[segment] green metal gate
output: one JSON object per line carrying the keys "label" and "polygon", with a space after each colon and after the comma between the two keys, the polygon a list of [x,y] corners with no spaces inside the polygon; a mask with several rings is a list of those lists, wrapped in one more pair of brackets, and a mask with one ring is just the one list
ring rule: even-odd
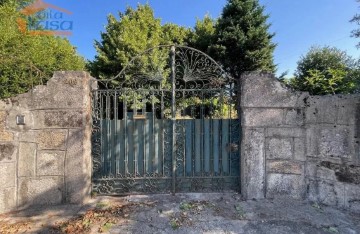
{"label": "green metal gate", "polygon": [[131,60],[114,79],[98,81],[98,89],[92,93],[93,130],[92,143],[93,167],[93,191],[99,194],[126,194],[192,192],[214,192],[240,189],[240,125],[236,110],[235,83],[213,59],[198,50],[183,46],[161,46],[149,50]]}

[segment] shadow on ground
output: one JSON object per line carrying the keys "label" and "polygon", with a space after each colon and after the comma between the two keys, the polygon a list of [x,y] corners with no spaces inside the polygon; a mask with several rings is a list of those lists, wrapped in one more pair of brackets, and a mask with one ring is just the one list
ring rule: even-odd
{"label": "shadow on ground", "polygon": [[60,233],[48,228],[58,222],[68,220],[79,215],[83,215],[89,210],[100,209],[104,210],[111,208],[110,214],[115,215],[116,219],[107,216],[106,228],[101,229],[93,223],[93,227],[80,233],[96,233],[100,231],[107,233],[215,233],[252,233],[256,234],[281,233],[360,233],[360,214],[323,206],[305,201],[301,201],[288,199],[243,201],[238,193],[218,193],[216,194],[191,194],[163,195],[115,197],[98,197],[81,206],[75,205],[48,206],[32,208],[0,216],[0,224],[18,221],[28,221],[34,224],[26,233]]}

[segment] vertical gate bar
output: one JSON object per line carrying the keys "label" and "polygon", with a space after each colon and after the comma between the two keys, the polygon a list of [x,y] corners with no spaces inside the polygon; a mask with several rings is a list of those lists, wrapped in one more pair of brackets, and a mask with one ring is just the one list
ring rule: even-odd
{"label": "vertical gate bar", "polygon": [[200,138],[200,173],[202,177],[204,174],[204,105],[204,90],[201,90],[201,94],[200,111],[200,133],[201,131]]}
{"label": "vertical gate bar", "polygon": [[128,121],[127,104],[127,92],[124,92],[124,102],[123,106],[124,124],[124,162],[125,172],[125,176],[127,176],[129,172],[128,167]]}
{"label": "vertical gate bar", "polygon": [[158,173],[158,169],[159,151],[159,137],[158,139],[159,133],[159,120],[155,118],[154,123],[154,156],[153,165],[154,173]]}
{"label": "vertical gate bar", "polygon": [[228,137],[229,125],[229,119],[223,119],[222,122],[222,166],[223,170],[222,170],[225,175],[228,175],[229,171],[229,158],[228,147],[229,141]]}
{"label": "vertical gate bar", "polygon": [[[162,176],[165,176],[165,142],[164,132],[167,126],[166,124],[166,120],[164,119],[163,112],[163,107],[164,105],[163,100],[164,92],[162,91],[160,92],[161,98],[160,118],[163,123],[163,128],[161,132],[162,136],[162,168]],[[167,138],[166,140],[168,140]]]}
{"label": "vertical gate bar", "polygon": [[213,159],[214,169],[213,167],[214,172],[213,176],[218,176],[219,174],[219,137],[219,120],[217,119],[215,119],[211,122],[213,122],[213,129],[212,127],[213,135]]}
{"label": "vertical gate bar", "polygon": [[143,177],[146,177],[146,158],[147,154],[146,149],[146,134],[147,136],[146,132],[147,120],[148,116],[147,116],[146,112],[144,113],[145,117],[142,127],[143,137],[143,163],[142,161],[143,165],[143,171],[142,173]]}
{"label": "vertical gate bar", "polygon": [[[114,175],[116,174],[116,138],[116,124],[115,113],[116,109],[115,108],[116,102],[115,98],[116,94],[116,90],[115,92],[114,90],[112,98],[110,99],[112,102],[112,106],[110,101],[110,107],[113,112],[112,115],[110,112],[111,130],[110,134],[111,140],[111,146],[110,144],[111,150],[111,174]],[[111,100],[112,99],[114,100]]]}
{"label": "vertical gate bar", "polygon": [[103,105],[103,94],[100,90],[99,92],[100,110],[100,114],[99,118],[100,124],[100,131],[101,135],[100,140],[100,146],[101,164],[101,174],[103,177],[104,173],[104,152],[105,154],[104,147],[104,123],[103,110],[104,112]]}
{"label": "vertical gate bar", "polygon": [[[210,107],[210,117],[209,122],[210,120],[209,127],[209,140],[210,144],[209,145],[210,151],[209,153],[210,157],[209,174],[212,178],[214,175],[214,158],[213,141],[213,136],[214,138],[213,129],[213,120],[214,122],[213,115],[214,115],[213,110],[214,112],[213,104],[211,104]],[[214,97],[214,95],[212,91],[210,93],[210,97]]]}
{"label": "vertical gate bar", "polygon": [[[187,177],[186,164],[186,139],[185,141],[186,133],[186,121],[183,117],[182,122],[182,136],[180,138],[183,142],[183,150],[182,154],[183,160],[183,177]],[[182,114],[181,115],[185,117],[185,113],[184,106],[182,110],[181,109]],[[183,89],[182,94],[183,99],[185,97],[185,93]]]}
{"label": "vertical gate bar", "polygon": [[176,76],[175,71],[175,54],[176,56],[175,46],[171,46],[171,80],[172,86],[171,84],[172,89],[171,96],[171,103],[172,123],[172,191],[173,195],[175,195],[175,191],[176,187],[175,188],[176,176],[176,165],[175,150],[176,144],[175,146],[176,136],[175,134],[176,130],[175,121],[176,116],[176,112],[175,91],[176,85],[175,80]]}
{"label": "vertical gate bar", "polygon": [[210,123],[209,119],[205,119],[204,122],[204,158],[204,171],[207,176],[209,175],[210,163],[210,155],[209,150],[210,152],[210,145],[212,145],[208,143],[210,143]]}
{"label": "vertical gate bar", "polygon": [[136,121],[135,119],[137,115],[137,98],[134,94],[134,104],[132,120],[132,130],[131,134],[132,138],[132,160],[134,177],[136,177],[137,172],[136,163],[137,152],[136,147],[138,142],[137,141],[137,136],[134,134],[137,133],[136,125]]}
{"label": "vertical gate bar", "polygon": [[185,122],[185,153],[186,171],[186,175],[189,177],[193,176],[192,175],[192,135],[192,120],[190,120],[186,119]]}
{"label": "vertical gate bar", "polygon": [[108,175],[110,174],[111,164],[111,138],[110,140],[111,134],[111,128],[110,111],[110,94],[111,93],[107,92],[106,99],[106,113],[107,131],[107,140],[106,157],[106,174]]}
{"label": "vertical gate bar", "polygon": [[120,140],[119,142],[120,135],[119,137],[120,124],[118,118],[118,93],[119,92],[115,91],[114,102],[114,113],[115,131],[115,146],[114,144],[115,150],[115,164],[114,175],[118,174],[119,169],[120,165],[119,157],[120,147]]}
{"label": "vertical gate bar", "polygon": [[195,174],[196,176],[200,176],[201,174],[201,138],[201,121],[200,119],[196,119],[194,120],[195,124],[194,138],[195,152]]}
{"label": "vertical gate bar", "polygon": [[228,133],[229,143],[228,151],[229,149],[229,176],[232,176],[232,156],[233,158],[232,147],[233,142],[232,139],[232,112],[233,106],[232,108],[233,102],[233,85],[232,83],[230,84],[229,97],[230,114],[229,121],[229,128]]}

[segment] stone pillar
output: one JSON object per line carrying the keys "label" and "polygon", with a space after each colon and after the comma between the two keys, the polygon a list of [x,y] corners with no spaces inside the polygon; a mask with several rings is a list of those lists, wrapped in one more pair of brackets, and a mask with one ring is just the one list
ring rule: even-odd
{"label": "stone pillar", "polygon": [[[91,181],[91,113],[90,84],[91,77],[86,72],[56,72],[46,85],[36,87],[27,93],[0,102],[0,181],[7,181],[0,188],[0,196],[10,199],[0,199],[0,212],[10,210],[16,207],[45,204],[76,203],[81,203],[90,195]],[[17,116],[25,116],[25,125],[17,125],[16,120]]]}
{"label": "stone pillar", "polygon": [[269,198],[281,196],[304,197],[305,193],[304,171],[305,155],[305,145],[304,111],[305,105],[304,101],[308,97],[307,93],[292,92],[286,88],[270,74],[256,72],[246,74],[241,77],[240,93],[240,113],[242,129],[241,158],[241,183],[242,195],[248,199],[259,199],[267,197]]}

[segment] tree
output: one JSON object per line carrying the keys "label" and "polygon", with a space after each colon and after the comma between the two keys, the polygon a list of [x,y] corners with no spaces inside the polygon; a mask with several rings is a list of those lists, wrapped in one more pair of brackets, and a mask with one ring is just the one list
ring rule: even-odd
{"label": "tree", "polygon": [[[350,21],[350,22],[355,23],[358,25],[356,26],[360,26],[360,14],[356,14]],[[360,28],[356,29],[354,29],[351,33],[352,37],[359,38],[360,38]],[[360,48],[360,41],[357,45],[358,48]],[[356,0],[359,2],[360,2],[360,0]]]}
{"label": "tree", "polygon": [[298,63],[294,76],[296,76],[287,83],[296,90],[307,91],[311,94],[314,95],[335,94],[340,93],[344,94],[353,93],[357,90],[360,79],[360,71],[359,62],[352,58],[345,52],[333,47],[312,47],[306,55],[302,57]]}
{"label": "tree", "polygon": [[105,32],[101,33],[101,41],[96,41],[95,44],[97,54],[93,62],[89,62],[88,67],[93,76],[100,78],[110,78],[116,76],[129,61],[133,57],[146,50],[157,46],[163,44],[182,43],[187,36],[189,30],[174,24],[166,24],[162,27],[160,19],[155,18],[152,8],[148,5],[143,5],[139,4],[136,10],[130,7],[123,13],[119,12],[119,21],[111,14],[108,18],[108,22]]}
{"label": "tree", "polygon": [[45,83],[51,77],[53,72],[59,70],[83,70],[85,64],[83,58],[77,55],[74,48],[67,39],[51,36],[36,36],[21,33],[15,20],[21,16],[17,9],[24,2],[20,1],[13,1],[9,0],[0,3],[0,31],[2,32],[0,35],[0,98],[6,98],[27,91],[36,85]]}
{"label": "tree", "polygon": [[226,69],[235,78],[239,78],[241,74],[247,71],[252,71],[259,70],[273,72],[275,71],[275,66],[273,60],[273,53],[276,46],[271,40],[274,36],[274,34],[268,32],[270,26],[267,22],[269,15],[264,14],[264,7],[259,4],[258,0],[228,0],[227,4],[224,8],[221,16],[215,28],[215,39],[211,49],[214,52],[210,53],[223,64]]}
{"label": "tree", "polygon": [[215,37],[215,28],[216,20],[212,19],[209,15],[206,15],[203,20],[198,19],[197,18],[196,23],[194,28],[189,35],[187,42],[190,46],[200,50],[201,51],[206,53],[211,54],[211,46],[213,45]]}

